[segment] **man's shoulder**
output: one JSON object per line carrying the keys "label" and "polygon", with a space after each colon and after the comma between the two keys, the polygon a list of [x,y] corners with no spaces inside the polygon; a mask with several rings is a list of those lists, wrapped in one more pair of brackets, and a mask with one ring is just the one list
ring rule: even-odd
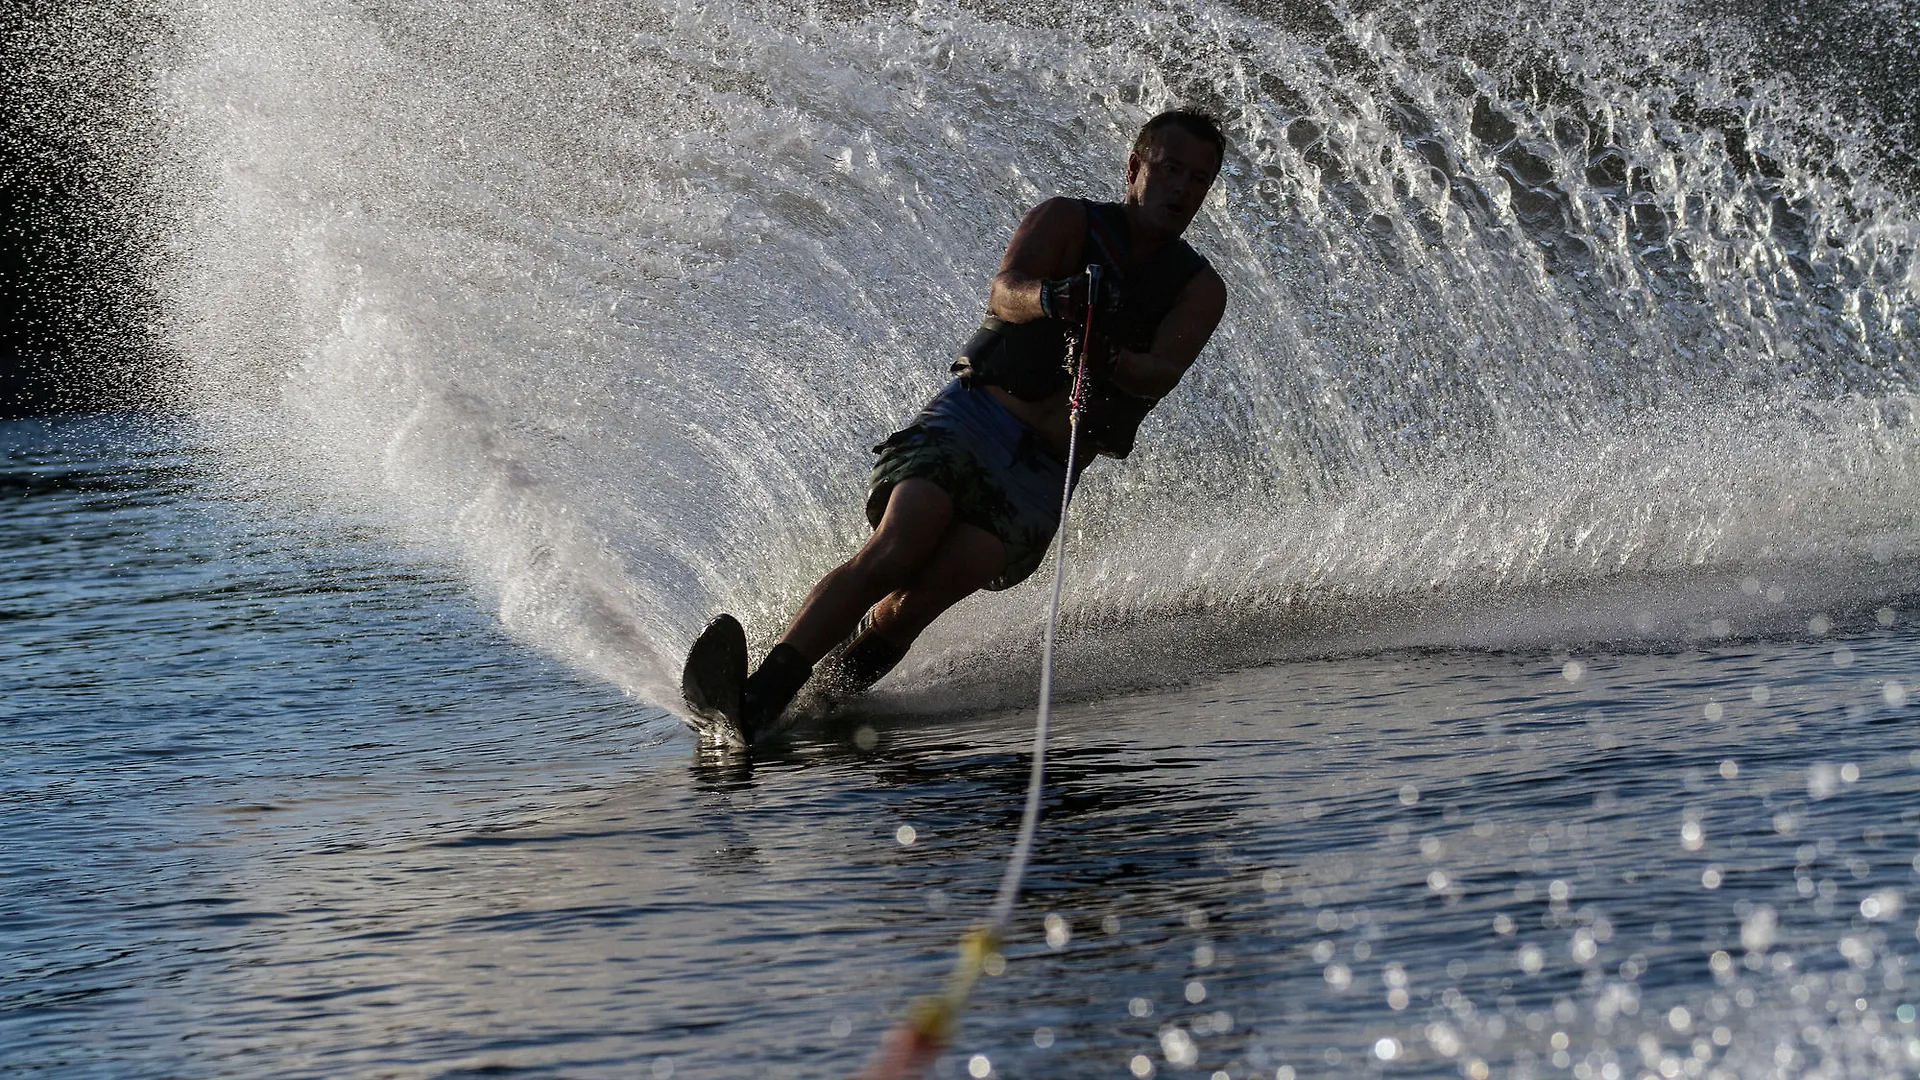
{"label": "man's shoulder", "polygon": [[1227,299],[1227,291],[1224,279],[1202,255],[1200,265],[1182,290],[1182,299],[1189,299],[1203,309],[1213,312],[1216,319],[1224,312]]}
{"label": "man's shoulder", "polygon": [[1038,223],[1055,224],[1077,223],[1083,226],[1087,215],[1087,204],[1084,200],[1069,196],[1054,196],[1043,201],[1028,211],[1026,218]]}

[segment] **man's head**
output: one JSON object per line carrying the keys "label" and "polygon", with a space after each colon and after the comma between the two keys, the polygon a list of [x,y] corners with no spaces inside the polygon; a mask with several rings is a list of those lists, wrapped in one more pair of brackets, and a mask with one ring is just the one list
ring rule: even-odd
{"label": "man's head", "polygon": [[1135,223],[1167,238],[1181,234],[1197,212],[1223,162],[1226,142],[1215,121],[1203,113],[1172,109],[1152,117],[1141,129],[1128,160],[1126,203],[1136,208]]}

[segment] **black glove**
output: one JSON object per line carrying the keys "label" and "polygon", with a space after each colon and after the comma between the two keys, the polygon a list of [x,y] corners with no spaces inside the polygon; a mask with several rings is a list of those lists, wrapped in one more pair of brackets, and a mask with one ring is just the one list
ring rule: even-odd
{"label": "black glove", "polygon": [[1046,279],[1041,282],[1039,297],[1041,310],[1044,316],[1078,325],[1083,324],[1086,316],[1088,279],[1086,275],[1080,274],[1062,278]]}
{"label": "black glove", "polygon": [[[1065,321],[1078,327],[1085,324],[1088,302],[1088,275],[1083,273],[1066,277],[1042,280],[1040,291],[1040,305],[1044,316]],[[1101,314],[1110,314],[1118,309],[1120,300],[1118,283],[1103,275],[1099,290],[1097,310]]]}

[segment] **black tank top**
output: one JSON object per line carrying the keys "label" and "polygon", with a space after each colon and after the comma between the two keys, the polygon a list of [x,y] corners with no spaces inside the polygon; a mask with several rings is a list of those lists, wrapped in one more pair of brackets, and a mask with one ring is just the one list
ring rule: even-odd
{"label": "black tank top", "polygon": [[[1120,307],[1095,317],[1096,334],[1109,348],[1148,352],[1162,322],[1191,278],[1209,263],[1182,239],[1174,238],[1145,260],[1133,259],[1128,221],[1120,204],[1081,200],[1089,222],[1083,248],[1083,262],[1100,264],[1104,281],[1119,285]],[[1024,400],[1037,401],[1056,395],[1068,386],[1083,327],[1052,317],[1014,324],[988,315],[980,331],[970,339],[951,369],[967,381],[1000,386]],[[1129,395],[1099,378],[1090,379],[1084,434],[1100,453],[1123,459],[1132,449],[1139,424],[1157,400]]]}

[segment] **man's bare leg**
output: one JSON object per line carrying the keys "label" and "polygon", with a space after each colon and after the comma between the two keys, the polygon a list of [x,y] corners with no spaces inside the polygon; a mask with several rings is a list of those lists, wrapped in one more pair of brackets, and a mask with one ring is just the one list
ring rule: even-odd
{"label": "man's bare leg", "polygon": [[904,649],[940,615],[962,599],[982,589],[1000,575],[1005,563],[1005,547],[1000,539],[982,528],[957,522],[948,529],[934,555],[905,587],[890,593],[875,606],[873,627]]}
{"label": "man's bare leg", "polygon": [[934,555],[907,586],[888,595],[873,608],[873,619],[845,649],[834,655],[820,675],[830,696],[848,696],[863,693],[897,664],[920,633],[948,608],[990,583],[1005,567],[1005,545],[994,535],[977,527],[958,522],[950,527]]}
{"label": "man's bare leg", "polygon": [[812,673],[813,665],[855,630],[864,614],[877,602],[911,582],[938,550],[952,520],[954,503],[946,491],[927,479],[910,478],[893,487],[880,524],[855,556],[823,577],[810,593],[781,639],[743,685],[741,727],[748,742],[773,724]]}
{"label": "man's bare leg", "polygon": [[893,488],[880,524],[855,556],[823,577],[799,609],[782,639],[812,664],[852,633],[865,613],[883,598],[905,587],[940,552],[953,515],[953,501],[941,487],[923,478],[909,478]]}

